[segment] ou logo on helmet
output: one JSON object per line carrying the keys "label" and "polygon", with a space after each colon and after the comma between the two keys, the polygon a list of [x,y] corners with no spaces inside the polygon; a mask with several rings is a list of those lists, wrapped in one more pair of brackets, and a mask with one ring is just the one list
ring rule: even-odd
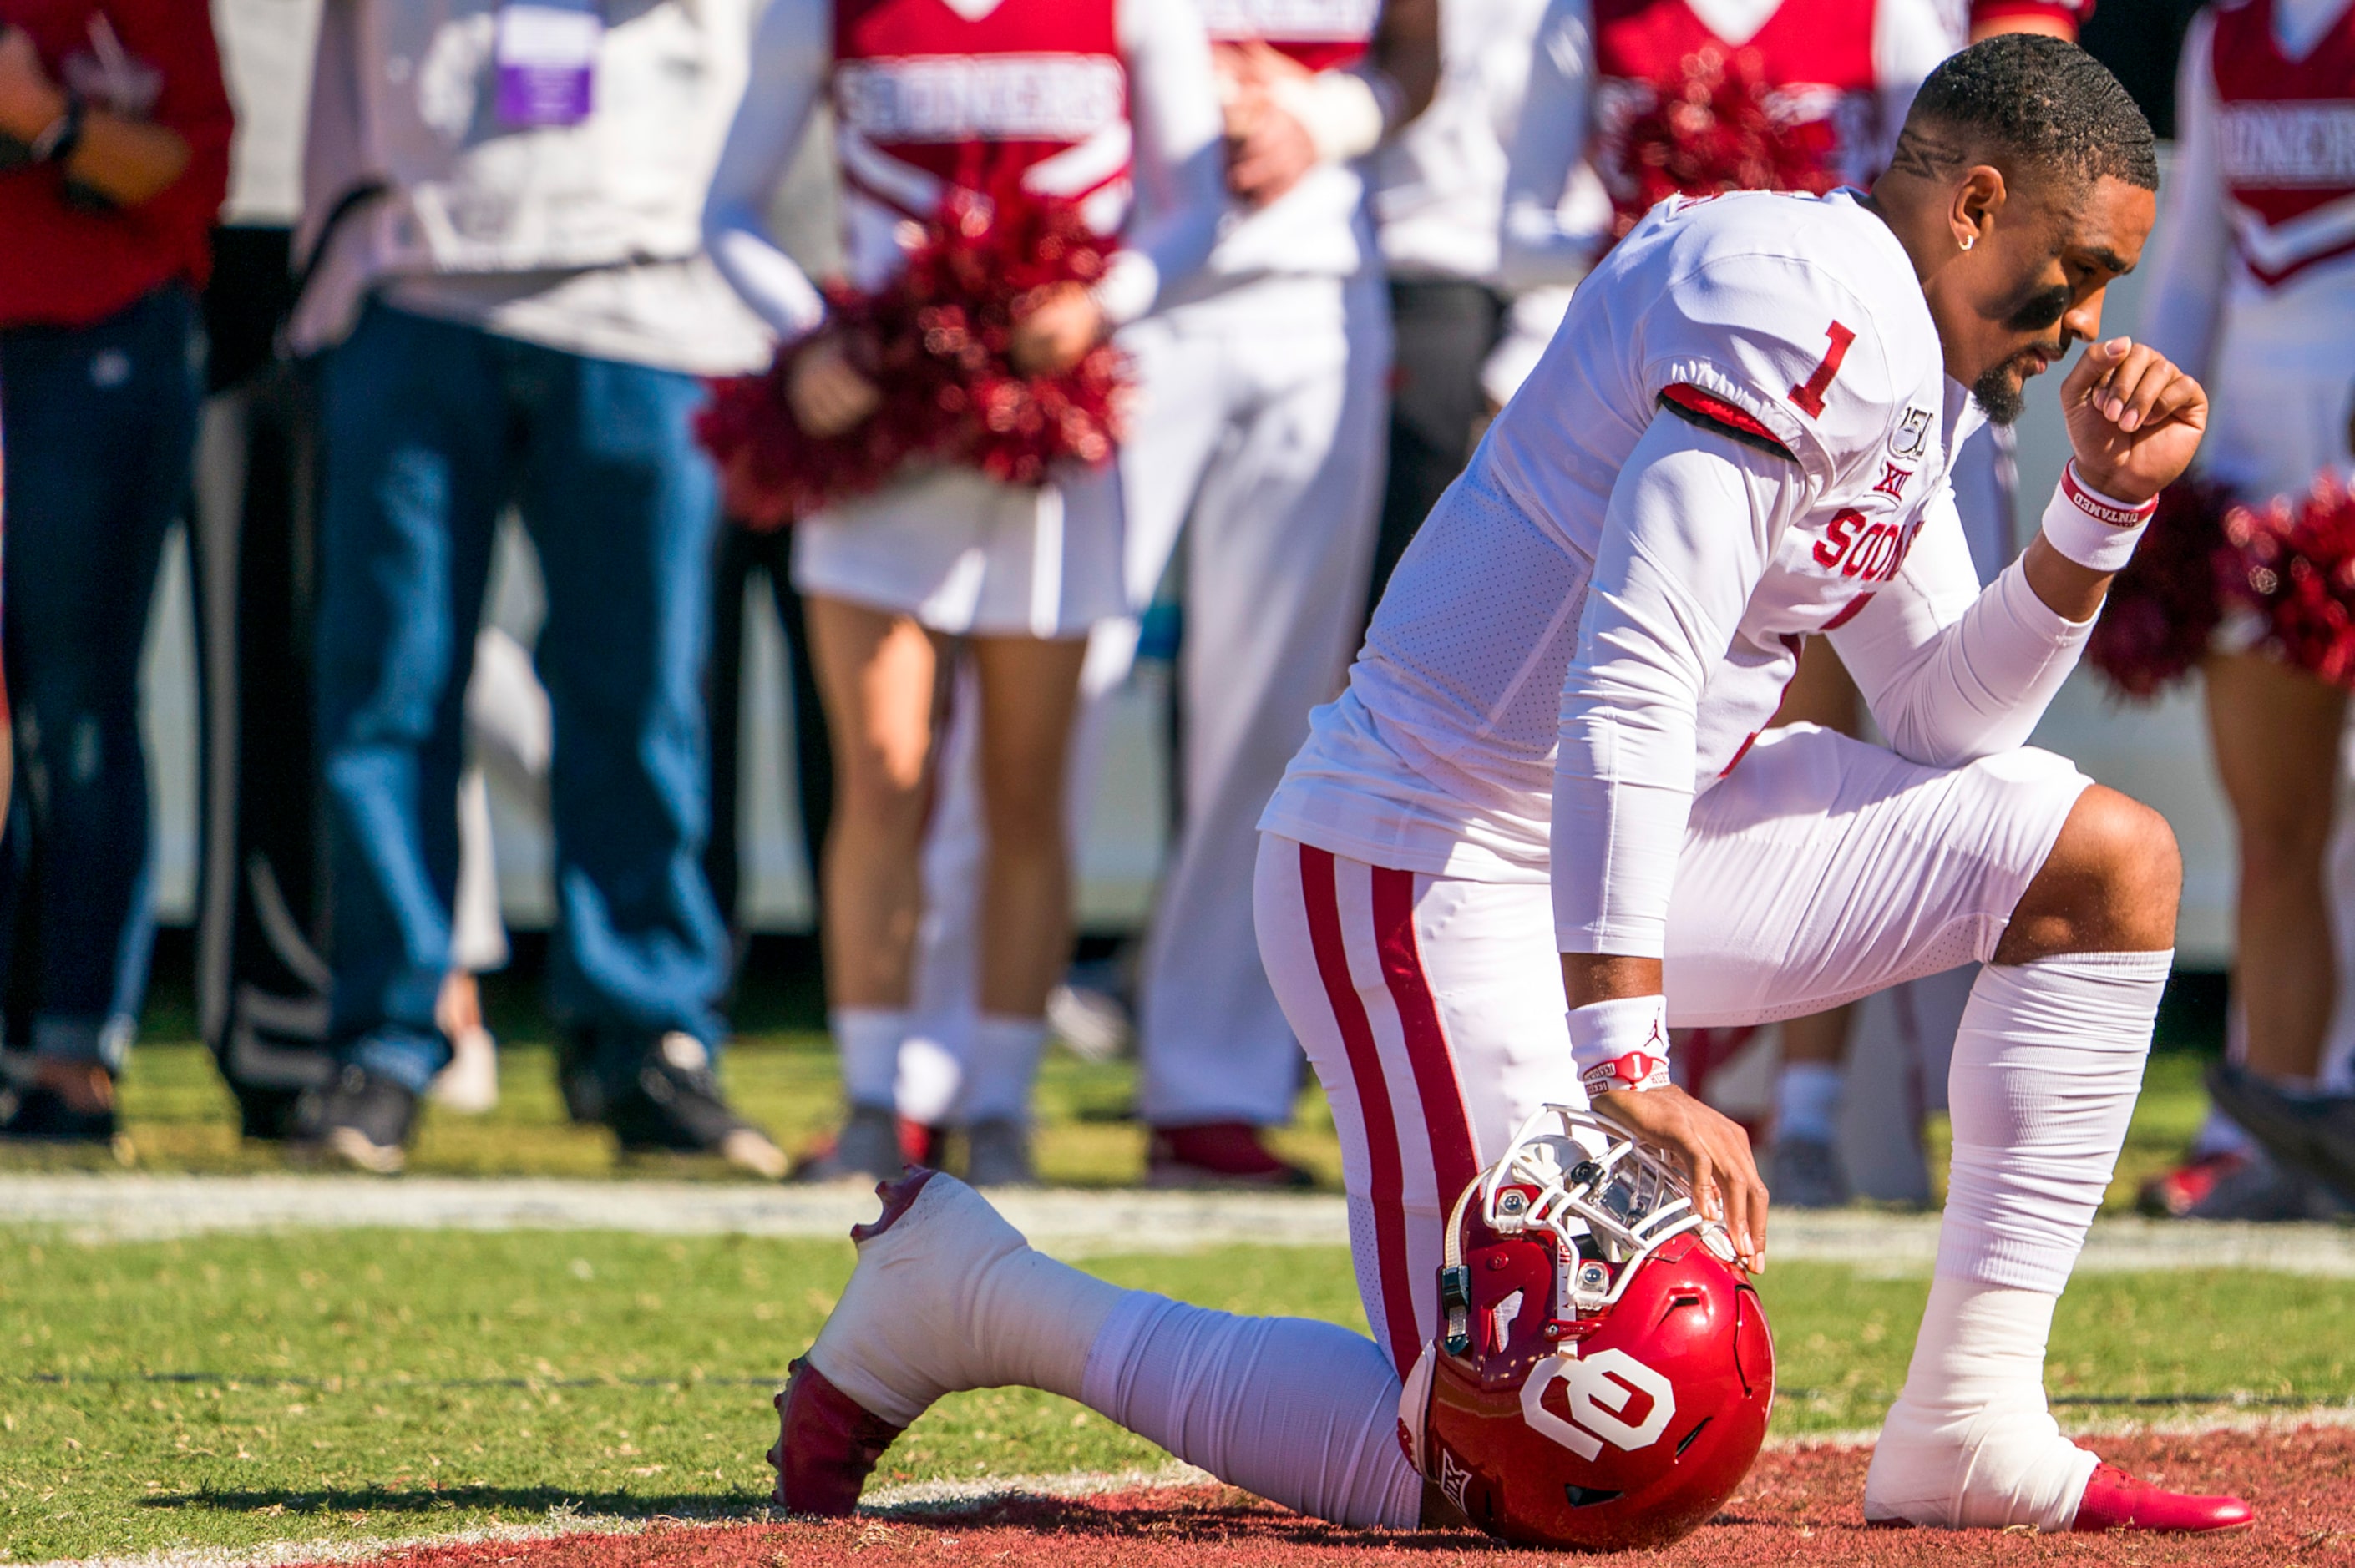
{"label": "ou logo on helmet", "polygon": [[[1674,1390],[1668,1379],[1620,1349],[1605,1349],[1581,1359],[1574,1348],[1540,1361],[1523,1384],[1520,1402],[1527,1425],[1590,1463],[1600,1456],[1604,1443],[1632,1452],[1657,1441],[1675,1415]],[[1542,1397],[1558,1378],[1565,1386],[1569,1421],[1545,1407]],[[1624,1416],[1638,1393],[1649,1396],[1650,1407],[1640,1422],[1630,1423]]]}

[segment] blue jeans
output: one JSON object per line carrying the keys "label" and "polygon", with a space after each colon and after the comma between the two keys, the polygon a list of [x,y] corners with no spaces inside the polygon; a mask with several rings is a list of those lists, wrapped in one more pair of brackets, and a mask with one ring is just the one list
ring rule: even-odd
{"label": "blue jeans", "polygon": [[153,932],[148,779],[139,725],[138,670],[163,542],[186,495],[201,385],[196,300],[175,283],[86,328],[23,327],[0,332],[0,425],[7,438],[5,482],[5,661],[16,747],[16,782],[0,862],[0,971],[12,939],[37,940],[37,983],[31,1045],[37,1054],[120,1065],[144,998]]}
{"label": "blue jeans", "polygon": [[421,1091],[450,1056],[432,1013],[449,957],[464,693],[499,512],[513,500],[537,548],[549,605],[535,659],[554,711],[550,789],[559,934],[551,962],[550,1001],[559,1025],[607,1041],[684,1030],[716,1046],[726,939],[698,862],[708,811],[700,684],[709,626],[708,573],[717,505],[715,478],[689,435],[701,385],[687,375],[570,354],[376,304],[324,366],[325,460],[316,632],[318,732],[329,832],[333,1042],[340,1056]]}

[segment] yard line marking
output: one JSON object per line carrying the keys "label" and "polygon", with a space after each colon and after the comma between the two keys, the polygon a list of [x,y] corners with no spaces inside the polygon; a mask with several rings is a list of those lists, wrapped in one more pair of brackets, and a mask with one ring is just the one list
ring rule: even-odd
{"label": "yard line marking", "polygon": [[[837,1239],[877,1212],[876,1198],[857,1184],[802,1187],[705,1182],[425,1177],[176,1176],[133,1173],[0,1174],[0,1225],[42,1227],[90,1243],[153,1240],[228,1232],[338,1228],[595,1231],[651,1234],[736,1234]],[[1005,1193],[992,1201],[1044,1251],[1062,1257],[1188,1251],[1235,1245],[1347,1247],[1349,1233],[1344,1199],[1335,1194],[1050,1189]],[[2355,1279],[2355,1229],[2326,1222],[2259,1225],[2115,1218],[2096,1221],[2077,1268],[2083,1272],[2169,1272],[2186,1269],[2248,1270]],[[1776,1259],[1849,1265],[1872,1276],[1926,1276],[1937,1254],[1935,1215],[1790,1211],[1774,1214]]]}

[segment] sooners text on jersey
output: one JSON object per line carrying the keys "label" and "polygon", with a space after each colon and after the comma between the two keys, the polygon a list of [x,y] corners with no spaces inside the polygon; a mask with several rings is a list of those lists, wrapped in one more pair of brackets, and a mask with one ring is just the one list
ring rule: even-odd
{"label": "sooners text on jersey", "polygon": [[2218,109],[2219,154],[2237,252],[2252,276],[2267,286],[2277,285],[2309,266],[2355,250],[2355,6],[2345,10],[2303,58],[2288,58],[2276,39],[2274,0],[2245,0],[2219,9],[2213,24],[2211,63]]}
{"label": "sooners text on jersey", "polygon": [[839,154],[850,192],[905,217],[930,217],[950,185],[986,191],[1018,181],[1030,190],[1082,199],[1098,231],[1114,232],[1126,216],[1132,154],[1125,69],[1117,46],[1114,0],[1005,0],[975,16],[943,0],[837,0],[833,85]]}

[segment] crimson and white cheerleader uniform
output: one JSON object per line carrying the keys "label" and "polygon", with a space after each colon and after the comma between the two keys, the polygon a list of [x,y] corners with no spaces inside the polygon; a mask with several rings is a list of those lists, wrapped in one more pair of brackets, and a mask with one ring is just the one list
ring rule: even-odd
{"label": "crimson and white cheerleader uniform", "polygon": [[[2355,8],[2343,0],[2250,0],[2201,11],[2189,31],[2179,71],[2177,149],[2157,238],[2144,328],[2147,340],[2209,387],[2212,413],[2200,454],[2201,470],[2252,501],[2301,493],[2323,472],[2355,476],[2349,448],[2350,419],[2355,417]],[[2341,939],[2339,997],[2324,1045],[2320,1075],[2333,1089],[2348,1088],[2355,1053],[2355,957]],[[2261,632],[2253,617],[2229,617],[2218,638],[2227,647],[2247,647]],[[2355,887],[2336,889],[2339,931],[2355,931]],[[2334,868],[2347,863],[2352,827],[2341,822],[2328,855]],[[2211,1118],[2202,1147],[2231,1143],[2232,1134]]]}
{"label": "crimson and white cheerleader uniform", "polygon": [[[1164,873],[1139,978],[1140,1113],[1156,1127],[1288,1121],[1296,1092],[1298,1052],[1262,970],[1247,917],[1256,840],[1250,827],[1305,731],[1307,712],[1337,689],[1359,626],[1382,487],[1391,344],[1389,309],[1358,161],[1329,146],[1322,161],[1280,197],[1255,210],[1226,197],[1209,262],[1120,336],[1139,379],[1135,419],[1121,455],[1130,614],[1143,612],[1185,537],[1179,778],[1185,821]],[[926,853],[927,917],[920,938],[914,1052],[875,1065],[874,1082],[899,1085],[902,1115],[977,1120],[1023,1105],[1035,1053],[999,1052],[979,1035],[973,991],[973,876],[981,845],[969,764],[954,725]],[[1263,41],[1322,76],[1363,71],[1380,0],[1213,0],[1206,8],[1213,41]],[[1138,640],[1134,620],[1102,625],[1092,642],[1072,747],[1072,807],[1084,811],[1104,739],[1104,698],[1127,674]]]}
{"label": "crimson and white cheerleader uniform", "polygon": [[[1219,126],[1202,26],[1188,6],[1127,0],[773,0],[759,26],[749,87],[711,186],[704,224],[710,254],[735,288],[788,344],[823,323],[823,302],[803,272],[769,238],[763,215],[823,94],[831,97],[851,284],[868,290],[888,281],[950,188],[986,189],[1013,175],[1029,191],[1076,198],[1099,233],[1122,235],[1123,248],[1093,293],[1114,325],[1143,316],[1171,281],[1198,268],[1213,243],[1220,203]],[[1069,465],[1041,487],[1002,485],[956,465],[911,473],[878,494],[833,507],[797,524],[793,573],[801,591],[904,613],[947,633],[1071,638],[1124,609],[1120,492],[1115,471]]]}
{"label": "crimson and white cheerleader uniform", "polygon": [[[1748,194],[1657,207],[1580,288],[1560,334],[1403,558],[1341,698],[1327,706],[1262,820],[1257,930],[1272,981],[1334,1105],[1368,1319],[1402,1373],[1433,1330],[1443,1209],[1536,1105],[1582,1101],[1558,954],[1602,952],[1664,958],[1668,1022],[1736,1025],[1817,1012],[1897,981],[1989,957],[2087,781],[2064,759],[2022,746],[2088,632],[2044,606],[2017,563],[1979,589],[1946,481],[1978,418],[1966,390],[1951,381],[1910,260],[1886,227],[1846,193],[1820,198]],[[1867,1514],[1927,1522],[2067,1525],[2094,1463],[2057,1436],[2039,1381],[2049,1319],[2123,1142],[2169,954],[2076,955],[1982,970],[1957,1042],[1951,1088],[1956,1150],[1929,1323],[1875,1460]],[[1891,742],[1882,748],[1805,725],[1760,735],[1810,632],[1828,632]]]}

